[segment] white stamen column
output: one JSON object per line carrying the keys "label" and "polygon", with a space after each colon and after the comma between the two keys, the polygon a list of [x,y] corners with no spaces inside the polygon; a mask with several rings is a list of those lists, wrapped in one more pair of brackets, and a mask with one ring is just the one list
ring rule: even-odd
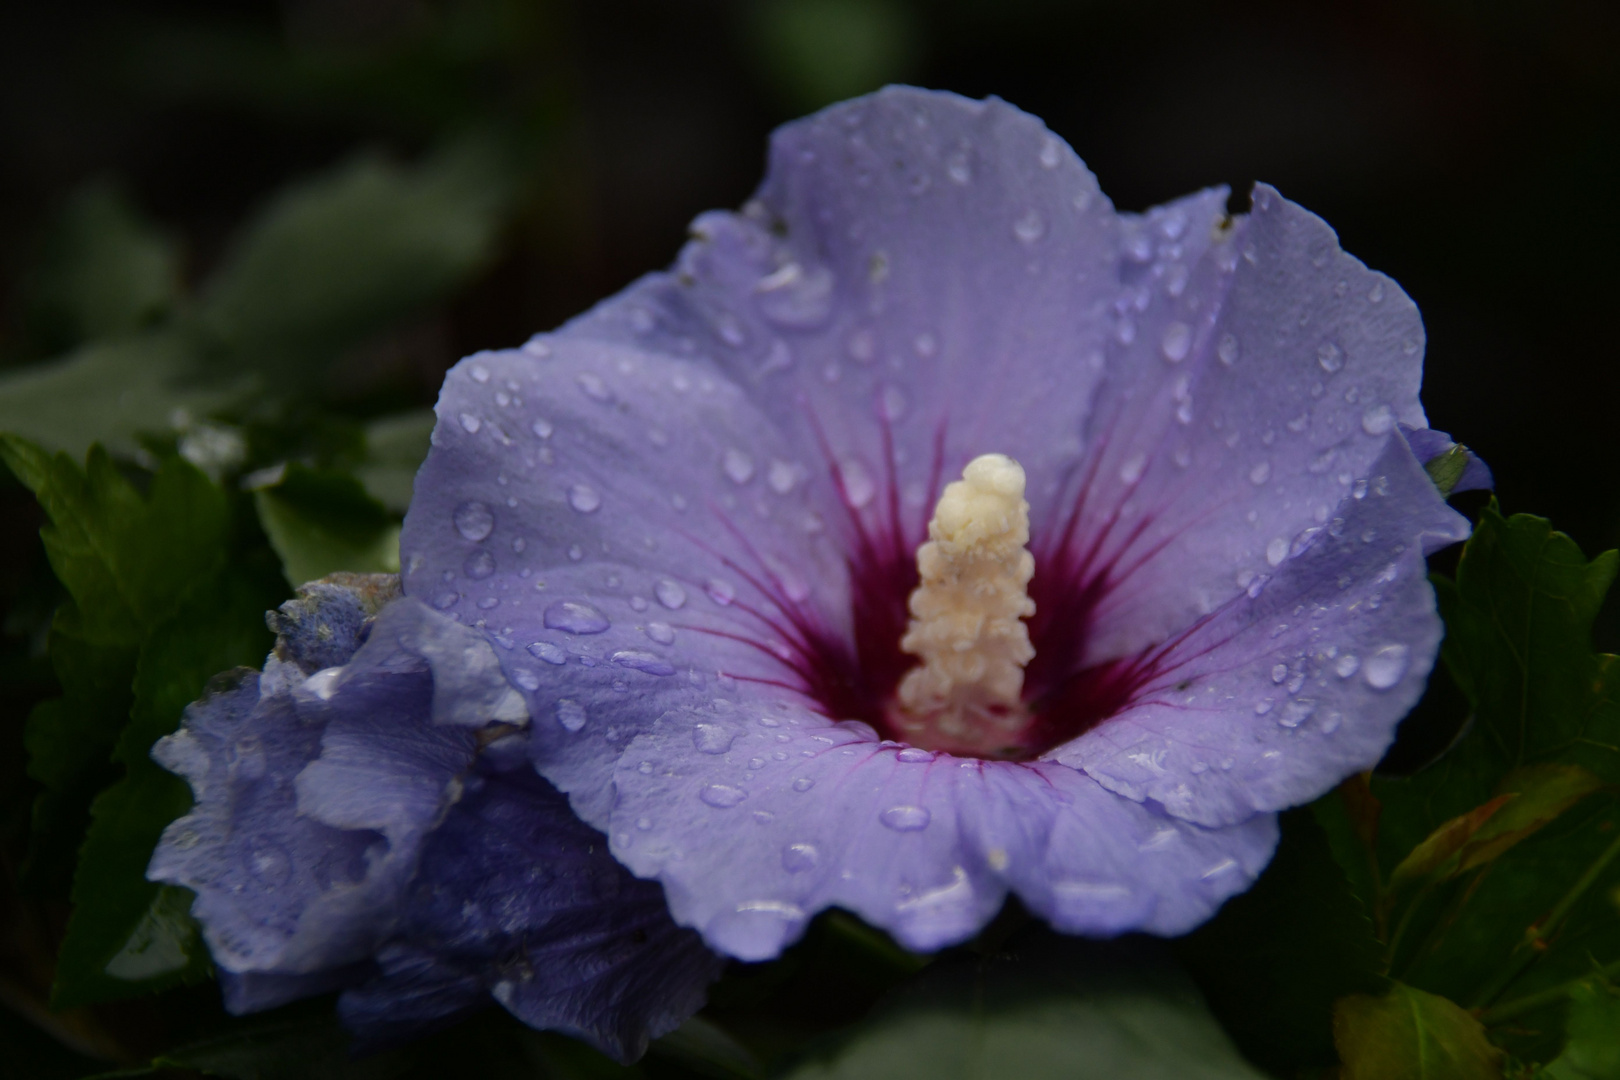
{"label": "white stamen column", "polygon": [[1003,454],[986,454],[967,464],[962,479],[947,485],[928,527],[930,539],[919,548],[917,557],[921,583],[908,600],[912,617],[900,648],[923,661],[901,680],[893,721],[911,743],[928,748],[999,757],[1014,751],[1013,738],[1029,722],[1020,700],[1025,666],[1035,655],[1023,620],[1036,610],[1026,591],[1035,567],[1028,549],[1029,523],[1023,467]]}

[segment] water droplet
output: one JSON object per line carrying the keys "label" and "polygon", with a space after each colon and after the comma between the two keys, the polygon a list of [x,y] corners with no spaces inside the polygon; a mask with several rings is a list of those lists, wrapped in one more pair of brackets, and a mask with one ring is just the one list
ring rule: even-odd
{"label": "water droplet", "polygon": [[1381,647],[1368,656],[1362,668],[1363,679],[1374,690],[1387,690],[1396,685],[1406,673],[1410,655],[1409,647],[1403,644],[1392,644]]}
{"label": "water droplet", "polygon": [[935,356],[938,350],[938,343],[933,334],[924,331],[914,339],[913,348],[919,358],[929,359]]}
{"label": "water droplet", "polygon": [[797,471],[793,465],[785,461],[777,459],[770,464],[767,475],[768,483],[772,490],[781,495],[785,495],[792,491],[797,482]]}
{"label": "water droplet", "polygon": [[661,605],[670,610],[678,609],[685,604],[687,597],[685,589],[675,581],[666,578],[659,581],[656,585],[654,590],[657,598]]}
{"label": "water droplet", "polygon": [[1329,373],[1335,373],[1341,370],[1344,365],[1343,355],[1339,348],[1332,342],[1326,342],[1319,347],[1316,354],[1318,362],[1322,369]]}
{"label": "water droplet", "polygon": [[495,522],[494,514],[487,505],[481,502],[469,501],[459,505],[453,512],[453,523],[459,534],[469,541],[481,541],[489,536],[493,530]]}
{"label": "water droplet", "polygon": [[781,862],[784,869],[791,873],[799,873],[814,869],[819,863],[819,851],[810,843],[795,843],[784,848],[781,855]]}
{"label": "water droplet", "polygon": [[603,633],[611,627],[610,621],[602,612],[588,604],[574,601],[559,601],[546,608],[543,618],[544,624],[547,628],[562,630],[569,633],[581,635]]}
{"label": "water droplet", "polygon": [[1146,463],[1146,456],[1144,452],[1138,451],[1127,458],[1120,468],[1120,479],[1127,484],[1134,484],[1140,479],[1144,471]]}
{"label": "water droplet", "polygon": [[438,594],[433,601],[433,606],[440,611],[447,610],[458,602],[459,598],[459,594],[453,591],[446,591]]}
{"label": "water droplet", "polygon": [[476,434],[481,428],[481,420],[477,415],[463,411],[459,416],[459,420],[460,424],[465,431],[470,434]]}
{"label": "water droplet", "polygon": [[1306,698],[1300,698],[1287,703],[1277,718],[1279,725],[1291,729],[1298,727],[1315,712],[1316,704],[1314,700]]}
{"label": "water droplet", "polygon": [[1249,473],[1250,482],[1257,486],[1262,485],[1269,479],[1271,472],[1271,462],[1263,461],[1253,467]]}
{"label": "water droplet", "polygon": [[583,482],[572,485],[568,493],[568,503],[577,513],[593,513],[601,507],[601,496],[591,487]]}
{"label": "water droplet", "polygon": [[647,637],[657,643],[667,645],[673,643],[675,636],[674,630],[668,624],[660,622],[652,622],[647,625],[644,631]]}
{"label": "water droplet", "polygon": [[561,665],[567,662],[567,653],[552,642],[536,641],[527,646],[527,651],[536,658],[554,665]]}
{"label": "water droplet", "polygon": [[1240,353],[1240,346],[1237,338],[1231,334],[1224,334],[1217,347],[1217,356],[1222,363],[1229,367],[1233,366],[1239,357]]}
{"label": "water droplet", "polygon": [[876,494],[876,487],[870,475],[862,464],[854,459],[845,459],[839,466],[845,496],[850,506],[856,509],[864,508]]}
{"label": "water droplet", "polygon": [[1176,321],[1170,323],[1164,330],[1161,341],[1161,349],[1166,359],[1173,363],[1179,362],[1187,356],[1192,340],[1192,331],[1184,322]]}
{"label": "water droplet", "polygon": [[924,749],[912,747],[907,747],[897,752],[897,760],[906,763],[920,763],[933,761],[936,755],[932,752]]}
{"label": "water droplet", "polygon": [[1039,213],[1035,210],[1031,209],[1016,220],[1013,226],[1013,233],[1019,241],[1028,244],[1034,243],[1044,235],[1045,229],[1045,222]]}
{"label": "water droplet", "polygon": [[897,831],[918,831],[927,827],[931,819],[931,812],[925,808],[909,805],[897,805],[884,810],[879,814],[879,819],[882,824]]}
{"label": "water droplet", "polygon": [[609,658],[613,663],[654,676],[672,676],[675,672],[675,668],[655,654],[639,650],[619,650]]}
{"label": "water droplet", "polygon": [[1054,137],[1049,136],[1043,143],[1039,156],[1039,162],[1044,168],[1053,169],[1059,164],[1061,152],[1059,141]]}
{"label": "water droplet", "polygon": [[284,884],[290,879],[292,872],[292,861],[286,850],[275,844],[253,851],[250,861],[253,876],[267,887],[275,888]]}
{"label": "water droplet", "polygon": [[513,674],[513,680],[521,689],[529,691],[537,690],[540,685],[540,679],[533,671],[523,668],[517,668]]}
{"label": "water droplet", "polygon": [[891,422],[899,420],[905,412],[906,400],[904,395],[897,387],[889,386],[884,389],[880,398],[880,408],[882,417]]}
{"label": "water droplet", "polygon": [[474,580],[481,580],[490,576],[495,572],[496,566],[495,558],[488,550],[480,549],[468,557],[463,564],[463,571],[466,576]]}
{"label": "water droplet", "polygon": [[1288,672],[1288,667],[1284,664],[1278,663],[1272,667],[1270,674],[1273,684],[1280,684],[1287,678]]}
{"label": "water droplet", "polygon": [[1334,667],[1335,673],[1341,678],[1348,678],[1355,674],[1360,665],[1359,659],[1353,654],[1346,653],[1335,660]]}
{"label": "water droplet", "polygon": [[699,752],[714,755],[721,755],[727,753],[737,736],[729,729],[719,724],[699,723],[693,729],[693,745]]}
{"label": "water droplet", "polygon": [[723,313],[716,319],[716,330],[723,341],[733,347],[740,347],[746,340],[744,332],[738,320],[732,315],[728,313]]}
{"label": "water droplet", "polygon": [[606,402],[610,399],[611,393],[604,381],[598,376],[593,373],[586,372],[578,375],[576,380],[581,389],[586,395],[594,400]]}
{"label": "water droplet", "polygon": [[1269,565],[1274,567],[1279,565],[1288,556],[1290,545],[1286,539],[1279,537],[1271,540],[1268,544],[1266,550],[1266,558]]}
{"label": "water droplet", "polygon": [[832,309],[834,290],[834,276],[824,268],[804,269],[800,263],[790,262],[759,280],[755,287],[760,309],[767,319],[780,326],[792,329],[813,329],[825,322]]}
{"label": "water droplet", "polygon": [[747,796],[743,790],[729,785],[719,784],[712,784],[703,788],[699,794],[700,800],[710,806],[723,809],[734,807],[744,800]]}
{"label": "water droplet", "polygon": [[948,178],[954,183],[963,187],[972,181],[972,174],[970,158],[965,149],[954,154],[947,160],[946,169]]}
{"label": "water droplet", "polygon": [[1380,404],[1367,409],[1362,416],[1361,425],[1363,429],[1368,435],[1377,436],[1385,435],[1394,427],[1395,419],[1391,409],[1386,405]]}
{"label": "water droplet", "polygon": [[731,448],[726,451],[723,457],[722,468],[727,477],[737,484],[745,484],[753,477],[755,470],[753,458],[741,449]]}
{"label": "water droplet", "polygon": [[558,723],[566,730],[570,732],[578,732],[585,726],[587,719],[586,709],[583,705],[572,699],[561,699],[556,704],[555,713]]}
{"label": "water droplet", "polygon": [[1274,706],[1273,702],[1269,700],[1262,700],[1255,705],[1254,710],[1255,714],[1259,716],[1265,715],[1271,712]]}
{"label": "water droplet", "polygon": [[1377,281],[1368,292],[1367,297],[1370,302],[1376,304],[1381,302],[1385,296],[1384,286],[1382,281]]}
{"label": "water droplet", "polygon": [[584,553],[580,545],[576,544],[571,544],[567,551],[567,555],[569,559],[576,562],[583,559]]}

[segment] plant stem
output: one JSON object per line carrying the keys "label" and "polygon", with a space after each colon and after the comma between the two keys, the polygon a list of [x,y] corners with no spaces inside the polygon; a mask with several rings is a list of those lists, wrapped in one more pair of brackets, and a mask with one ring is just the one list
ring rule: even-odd
{"label": "plant stem", "polygon": [[1555,934],[1568,913],[1620,852],[1620,835],[1614,840],[1587,869],[1542,921],[1527,928],[1520,944],[1516,946],[1503,967],[1494,978],[1488,981],[1476,998],[1475,1009],[1487,1006],[1498,996],[1545,950],[1545,942]]}
{"label": "plant stem", "polygon": [[1620,959],[1596,969],[1593,973],[1527,996],[1507,1002],[1485,1011],[1479,1017],[1480,1021],[1487,1025],[1499,1023],[1566,997],[1576,988],[1593,977],[1608,977],[1620,973]]}

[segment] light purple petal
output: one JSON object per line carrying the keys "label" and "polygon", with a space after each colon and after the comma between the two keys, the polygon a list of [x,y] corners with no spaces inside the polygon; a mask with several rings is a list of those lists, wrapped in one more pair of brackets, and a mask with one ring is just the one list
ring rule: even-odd
{"label": "light purple petal", "polygon": [[1206,919],[1226,897],[1248,887],[1270,856],[1276,837],[1274,818],[1263,814],[1238,827],[1209,831],[1108,792],[1082,773],[1061,765],[978,761],[880,743],[859,725],[835,724],[801,710],[780,707],[769,711],[708,710],[669,714],[628,748],[614,777],[619,796],[610,831],[614,854],[637,874],[662,880],[676,921],[698,928],[713,947],[742,959],[767,959],[797,937],[809,917],[828,906],[846,907],[914,949],[932,950],[970,938],[999,909],[1009,888],[1057,928],[1106,936],[1140,928],[1166,934],[1179,933]]}
{"label": "light purple petal", "polygon": [[1348,774],[1375,765],[1392,739],[1396,725],[1421,695],[1443,632],[1423,560],[1426,549],[1464,538],[1467,522],[1444,505],[1402,439],[1389,439],[1371,474],[1270,576],[1249,583],[1254,594],[1230,603],[1177,640],[1157,667],[1160,673],[1123,712],[1048,756],[1090,773],[1105,786],[1131,799],[1156,801],[1178,817],[1216,827],[1313,799]]}

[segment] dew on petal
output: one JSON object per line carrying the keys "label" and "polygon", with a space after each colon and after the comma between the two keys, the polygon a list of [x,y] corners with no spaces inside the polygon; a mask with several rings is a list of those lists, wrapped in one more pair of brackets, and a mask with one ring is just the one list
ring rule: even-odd
{"label": "dew on petal", "polygon": [[651,622],[646,627],[644,632],[648,638],[657,643],[665,645],[671,644],[675,639],[675,632],[668,624],[660,622]]}
{"label": "dew on petal", "polygon": [[533,656],[550,664],[559,665],[566,663],[567,655],[563,649],[551,642],[537,641],[527,646],[527,651]]}
{"label": "dew on petal", "polygon": [[540,679],[533,671],[523,668],[514,670],[512,680],[519,688],[529,691],[537,690],[540,685]]}
{"label": "dew on petal", "polygon": [[726,451],[723,457],[722,468],[727,477],[734,483],[739,485],[747,483],[754,476],[755,466],[753,458],[741,449],[731,448]]}
{"label": "dew on petal", "polygon": [[601,507],[601,498],[595,489],[584,483],[577,483],[571,486],[568,495],[568,501],[571,508],[580,513],[593,513]]}
{"label": "dew on petal", "polygon": [[1269,479],[1271,472],[1271,461],[1262,461],[1253,467],[1249,473],[1249,481],[1256,486],[1263,485]]}
{"label": "dew on petal", "polygon": [[587,715],[585,707],[577,701],[572,699],[561,699],[556,704],[555,713],[558,724],[571,733],[576,733],[583,729],[587,721]]}
{"label": "dew on petal", "polygon": [[656,585],[654,591],[656,597],[662,606],[671,610],[679,609],[685,604],[687,597],[686,591],[679,583],[666,578],[659,581]]}
{"label": "dew on petal", "polygon": [[1361,425],[1364,431],[1369,435],[1376,436],[1385,435],[1394,427],[1395,419],[1392,410],[1386,405],[1381,404],[1368,408],[1362,416]]}
{"label": "dew on petal", "polygon": [[791,464],[780,459],[772,461],[768,469],[767,478],[769,485],[777,494],[784,495],[790,493],[797,482],[797,469]]}
{"label": "dew on petal", "polygon": [[699,792],[699,799],[706,804],[716,808],[725,809],[733,807],[745,800],[747,794],[741,789],[733,786],[721,784],[709,784]]}
{"label": "dew on petal", "polygon": [[1031,244],[1037,241],[1044,235],[1046,227],[1044,220],[1037,210],[1031,209],[1014,222],[1013,231],[1018,240],[1027,244]]}
{"label": "dew on petal", "polygon": [[1353,654],[1345,653],[1337,658],[1334,663],[1334,671],[1341,678],[1348,678],[1355,674],[1360,665],[1359,658]]}
{"label": "dew on petal", "polygon": [[578,375],[576,380],[581,389],[586,395],[594,400],[606,402],[611,398],[611,393],[606,384],[601,378],[593,373],[586,372]]}
{"label": "dew on petal", "polygon": [[1288,556],[1290,549],[1290,544],[1286,539],[1278,537],[1272,539],[1268,544],[1266,550],[1266,558],[1269,565],[1274,567],[1280,565]]}
{"label": "dew on petal", "polygon": [[494,556],[487,550],[481,549],[476,551],[463,562],[463,572],[469,579],[480,580],[490,577],[495,571],[496,563]]}
{"label": "dew on petal", "polygon": [[795,792],[804,793],[811,789],[815,784],[815,779],[807,777],[801,777],[794,780],[791,786]]}
{"label": "dew on petal", "polygon": [[1337,345],[1331,342],[1326,342],[1319,347],[1316,354],[1318,363],[1323,370],[1329,373],[1336,373],[1344,367],[1344,357]]}
{"label": "dew on petal", "polygon": [[866,468],[856,459],[846,459],[838,465],[846,498],[850,506],[856,509],[861,509],[871,502],[876,493],[876,486]]}
{"label": "dew on petal", "polygon": [[1240,356],[1240,346],[1237,338],[1231,334],[1225,334],[1221,339],[1217,347],[1217,357],[1225,366],[1232,367]]}
{"label": "dew on petal", "polygon": [[718,579],[709,579],[705,585],[705,592],[713,602],[721,606],[729,606],[735,598],[735,590],[728,582]]}
{"label": "dew on petal", "polygon": [[723,755],[729,751],[736,737],[732,730],[722,725],[709,723],[698,723],[693,730],[693,745],[699,752],[711,755]]}
{"label": "dew on petal", "polygon": [[1362,667],[1362,675],[1367,685],[1376,690],[1387,690],[1396,685],[1404,675],[1409,664],[1410,648],[1403,644],[1392,644],[1378,648],[1367,657]]}
{"label": "dew on petal", "polygon": [[784,848],[781,857],[782,867],[791,873],[799,873],[812,870],[819,864],[819,853],[813,844],[806,843],[795,843]]}
{"label": "dew on petal", "polygon": [[584,635],[602,633],[610,628],[611,623],[607,616],[591,605],[575,601],[559,601],[546,608],[543,617],[544,624],[547,628],[562,630],[569,633]]}
{"label": "dew on petal", "polygon": [[475,414],[467,412],[462,412],[459,416],[459,421],[462,428],[469,434],[475,434],[481,429],[482,423],[482,419]]}
{"label": "dew on petal", "polygon": [[453,512],[453,524],[459,534],[467,540],[477,542],[487,538],[493,530],[495,522],[493,511],[483,502],[469,501],[459,505]]}
{"label": "dew on petal", "polygon": [[1170,323],[1164,330],[1161,341],[1161,349],[1166,359],[1173,363],[1178,363],[1188,355],[1192,340],[1192,331],[1184,322],[1176,321]]}
{"label": "dew on petal", "polygon": [[879,821],[887,827],[899,831],[918,831],[926,828],[931,821],[931,812],[925,808],[909,805],[896,805],[886,809],[879,814]]}
{"label": "dew on petal", "polygon": [[610,660],[615,664],[655,676],[670,676],[675,674],[675,668],[657,655],[640,650],[627,649],[617,651],[611,655]]}
{"label": "dew on petal", "polygon": [[1130,456],[1121,466],[1119,474],[1122,481],[1127,484],[1134,484],[1140,479],[1144,471],[1147,459],[1145,453],[1138,451]]}

